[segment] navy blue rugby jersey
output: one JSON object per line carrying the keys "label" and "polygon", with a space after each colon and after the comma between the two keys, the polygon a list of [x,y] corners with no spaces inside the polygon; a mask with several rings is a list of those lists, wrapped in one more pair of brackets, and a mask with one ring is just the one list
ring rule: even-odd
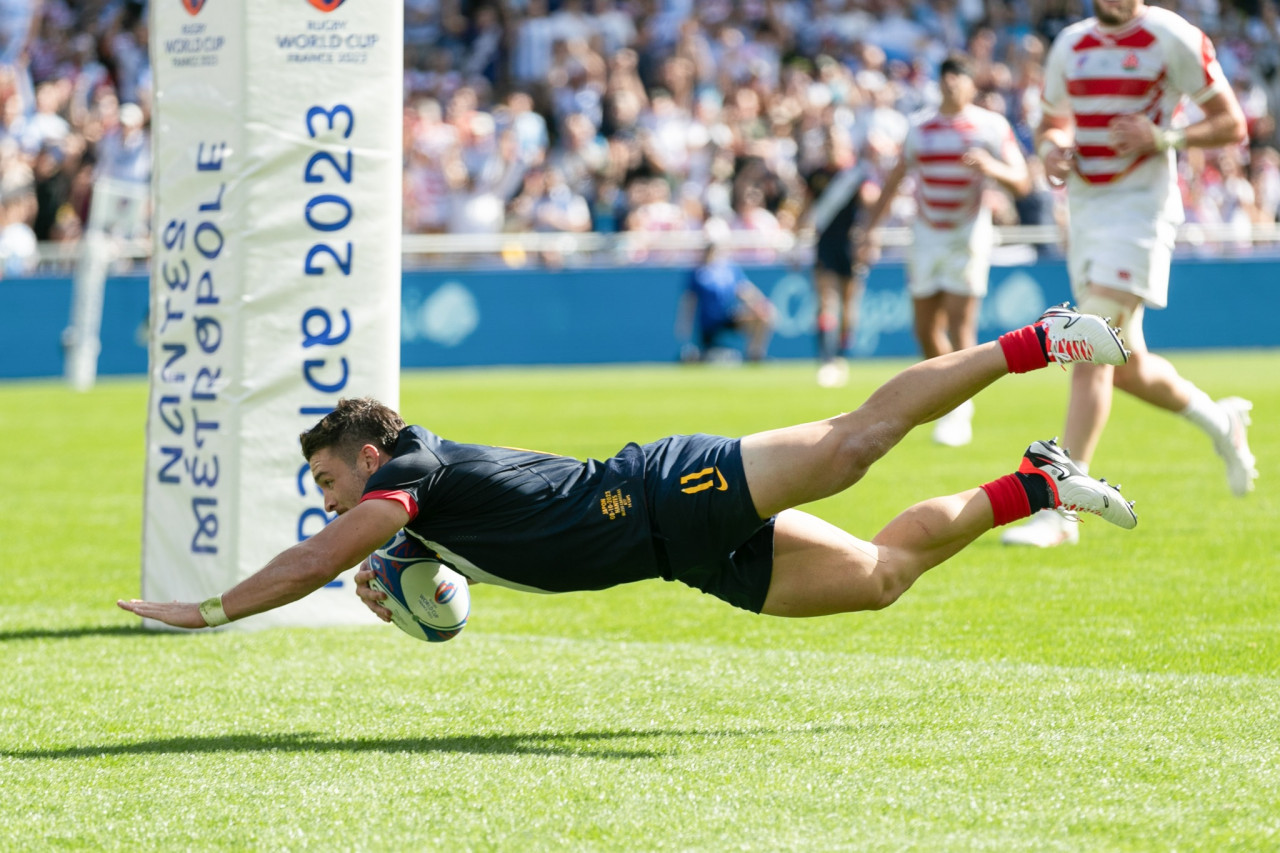
{"label": "navy blue rugby jersey", "polygon": [[643,452],[631,443],[607,461],[582,460],[520,449],[456,443],[442,438],[418,425],[402,429],[389,461],[370,477],[361,500],[386,499],[401,501],[411,516],[405,527],[468,578],[529,591],[558,592],[601,589],[626,582],[659,577],[645,501]]}

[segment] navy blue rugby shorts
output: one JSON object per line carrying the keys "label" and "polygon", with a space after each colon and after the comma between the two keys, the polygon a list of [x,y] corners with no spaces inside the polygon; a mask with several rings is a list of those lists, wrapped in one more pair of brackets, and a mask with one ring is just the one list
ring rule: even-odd
{"label": "navy blue rugby shorts", "polygon": [[847,237],[835,238],[827,238],[818,240],[815,253],[815,266],[845,278],[849,278],[853,276],[854,261],[852,245]]}
{"label": "navy blue rugby shorts", "polygon": [[762,610],[772,576],[775,518],[761,519],[756,511],[746,483],[739,440],[700,434],[665,438],[641,447],[645,455],[645,490],[657,557],[664,579],[677,580],[738,607],[758,613]]}

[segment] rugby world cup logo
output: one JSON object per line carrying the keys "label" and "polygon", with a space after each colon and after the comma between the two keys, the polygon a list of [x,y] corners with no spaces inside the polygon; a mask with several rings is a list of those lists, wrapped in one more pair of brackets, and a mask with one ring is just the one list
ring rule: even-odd
{"label": "rugby world cup logo", "polygon": [[182,6],[190,15],[195,16],[199,14],[206,2],[206,0],[181,0]]}
{"label": "rugby world cup logo", "polygon": [[451,581],[441,581],[435,592],[435,599],[438,604],[448,604],[456,595],[458,590],[456,585]]}
{"label": "rugby world cup logo", "polygon": [[[308,0],[312,6],[322,12],[327,13],[336,10],[346,0]],[[188,3],[188,0],[183,1]]]}

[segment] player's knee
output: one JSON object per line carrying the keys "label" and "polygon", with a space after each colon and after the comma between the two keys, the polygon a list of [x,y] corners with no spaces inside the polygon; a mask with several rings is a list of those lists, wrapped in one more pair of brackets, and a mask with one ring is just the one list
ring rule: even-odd
{"label": "player's knee", "polygon": [[1107,318],[1111,325],[1118,329],[1130,349],[1135,349],[1134,340],[1141,340],[1141,303],[1133,304],[1126,300],[1134,297],[1126,297],[1113,291],[1090,289],[1079,302],[1076,309],[1082,312]]}
{"label": "player's knee", "polygon": [[896,571],[892,554],[882,554],[882,561],[878,564],[869,584],[868,595],[865,610],[881,610],[887,608],[898,600],[909,586],[900,572]]}
{"label": "player's knee", "polygon": [[896,443],[888,424],[882,422],[870,425],[859,425],[858,411],[841,419],[836,433],[834,453],[828,458],[829,470],[836,474],[842,483],[851,484],[861,479],[872,465],[881,458]]}

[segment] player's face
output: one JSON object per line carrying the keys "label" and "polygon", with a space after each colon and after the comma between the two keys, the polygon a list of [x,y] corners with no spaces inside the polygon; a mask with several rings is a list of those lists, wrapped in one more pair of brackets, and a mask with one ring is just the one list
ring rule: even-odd
{"label": "player's face", "polygon": [[949,72],[941,76],[940,84],[943,98],[949,107],[953,109],[967,106],[972,102],[976,94],[976,86],[972,78],[965,74],[953,72]]}
{"label": "player's face", "polygon": [[1127,23],[1133,19],[1142,4],[1142,0],[1094,0],[1094,12],[1098,20],[1103,24],[1109,26],[1118,26]]}
{"label": "player's face", "polygon": [[358,459],[355,465],[342,458],[330,448],[323,448],[312,455],[309,461],[313,478],[323,495],[325,511],[341,515],[356,505],[360,501],[369,473],[363,472]]}

